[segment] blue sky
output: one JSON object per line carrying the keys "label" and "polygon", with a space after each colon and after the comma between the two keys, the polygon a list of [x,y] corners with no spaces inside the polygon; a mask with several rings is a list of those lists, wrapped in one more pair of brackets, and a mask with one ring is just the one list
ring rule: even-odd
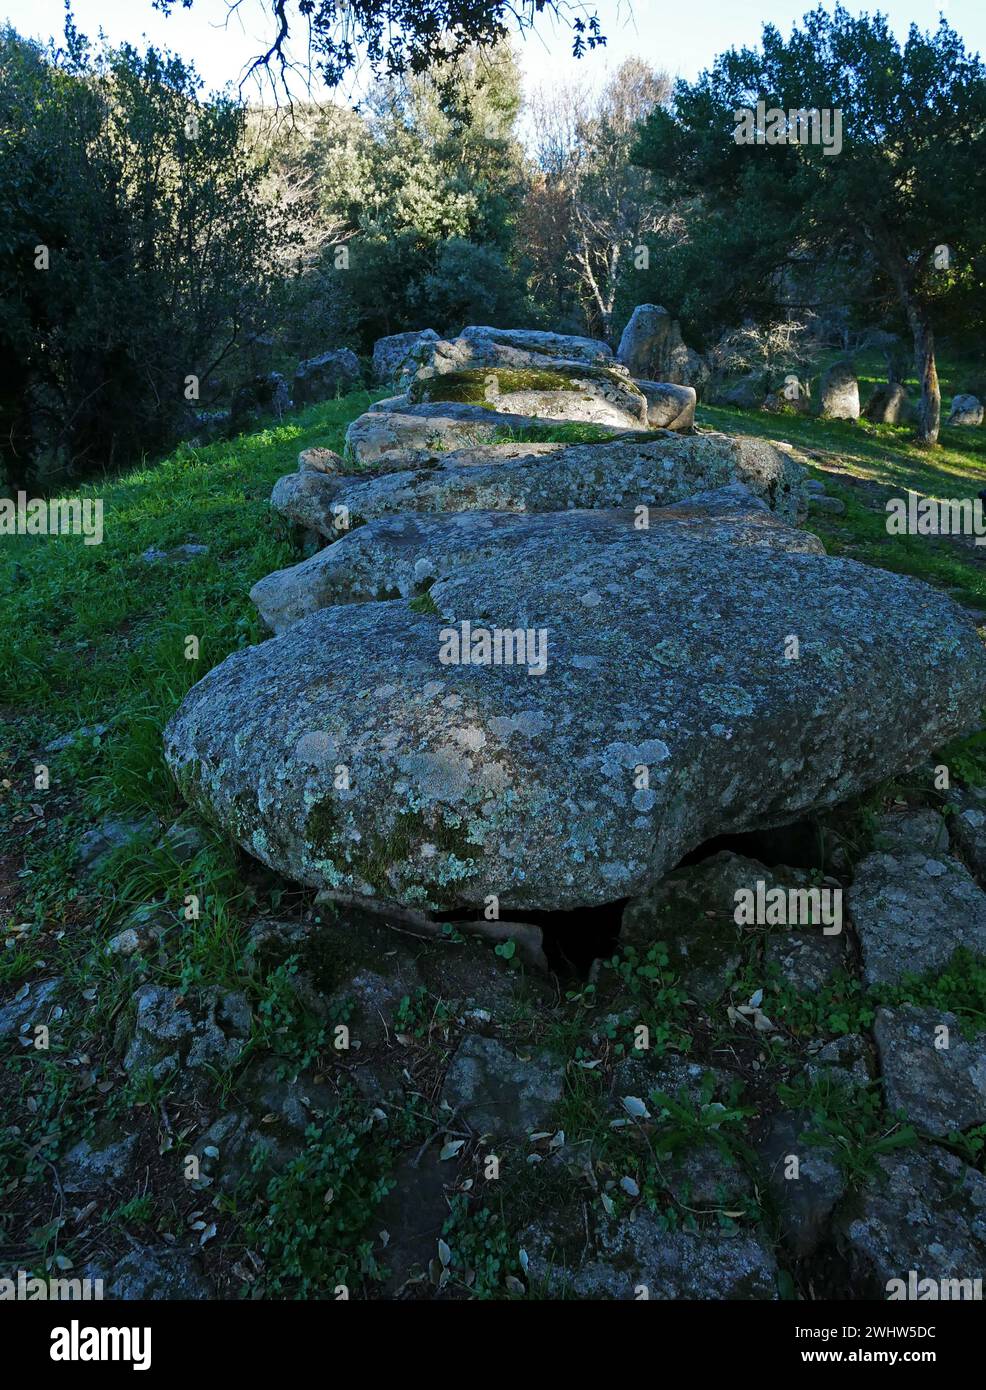
{"label": "blue sky", "polygon": [[[520,47],[526,82],[532,86],[547,85],[571,77],[599,81],[626,56],[637,55],[675,74],[694,78],[721,50],[757,42],[763,22],[771,22],[786,32],[815,2],[810,0],[661,0],[588,0],[587,8],[599,11],[609,42],[607,50],[576,62],[569,55],[570,36],[566,30],[542,19],[535,35],[527,37]],[[152,8],[151,0],[73,0],[78,28],[93,37],[102,27],[111,39],[139,43],[143,35],[192,59],[210,88],[237,82],[250,59],[260,51],[260,38],[264,33],[262,0],[243,0],[227,24],[227,0],[197,0],[191,11],[177,10],[167,19]],[[889,16],[896,33],[902,38],[913,20],[922,28],[934,28],[942,11],[972,49],[986,54],[986,4],[981,0],[886,0],[882,3],[858,4],[850,0],[850,11],[880,9]],[[0,0],[0,14],[23,33],[46,38],[62,33],[63,0]]]}

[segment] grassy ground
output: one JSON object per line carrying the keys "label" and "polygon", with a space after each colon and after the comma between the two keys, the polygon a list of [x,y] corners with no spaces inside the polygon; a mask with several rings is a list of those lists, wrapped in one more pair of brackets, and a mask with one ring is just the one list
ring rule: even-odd
{"label": "grassy ground", "polygon": [[[29,980],[62,977],[69,1021],[46,1054],[7,1047],[0,1086],[0,1262],[39,1270],[125,1250],[127,1237],[146,1241],[185,1230],[202,1199],[189,1195],[163,1160],[160,1117],[169,1103],[167,1087],[124,1085],[114,1035],[130,1008],[134,971],[101,949],[134,915],[179,905],[194,891],[203,909],[142,965],[144,978],[186,991],[214,985],[245,990],[256,1010],[251,1055],[285,1051],[283,975],[258,975],[243,964],[246,924],[260,916],[310,913],[310,896],[263,871],[215,831],[186,863],[158,845],[161,829],[183,818],[183,806],[161,760],[161,730],[189,687],[231,651],[264,638],[247,594],[256,579],[301,557],[294,535],[267,505],[272,485],[310,444],[341,448],[345,427],[374,398],[359,393],[232,442],[179,450],[163,463],[82,489],[105,502],[105,542],[89,548],[75,537],[5,539],[0,558],[6,640],[0,659],[0,929],[0,1002]],[[812,455],[815,471],[848,506],[845,517],[811,519],[829,550],[921,576],[986,610],[986,571],[974,546],[886,535],[881,499],[887,487],[951,497],[986,486],[986,432],[946,431],[936,453],[917,450],[903,430],[703,407],[700,425],[788,440]],[[260,1254],[259,1292],[319,1294],[341,1276],[368,1279],[361,1238],[403,1143],[420,1142],[422,1117],[409,1112],[383,1142],[365,1135],[341,1103],[333,1126],[273,1192],[247,1194],[227,1215],[230,1233],[214,1262],[219,1285],[235,1293],[247,1286],[230,1273],[247,1249]],[[67,1145],[110,1116],[141,1115],[145,1178],[123,1204],[75,1219],[51,1178]],[[761,1065],[731,1024],[712,1037],[695,1030],[664,958],[619,961],[612,970],[629,1017],[649,1016],[673,1046],[707,1057],[727,1046],[743,1058],[751,1079]],[[518,1040],[547,1042],[567,1058],[626,1055],[619,1031],[599,1042],[601,1003],[593,990],[578,988],[551,1007],[518,1014]],[[515,1256],[503,1217],[472,1210],[463,1198],[449,1222],[461,1259],[481,1271],[472,1291],[496,1291]],[[642,1185],[662,1202],[659,1176],[601,1122],[594,1071],[574,1071],[563,1122],[570,1135],[596,1134],[614,1165],[634,1165]],[[788,1040],[817,1037],[848,1031],[871,1006],[846,983],[810,1003],[769,997],[770,1012],[789,1021]],[[94,878],[77,872],[77,841],[93,824],[111,816],[148,820],[147,831]],[[456,1035],[429,996],[407,1002],[406,1034],[422,1075],[434,1066],[431,1043],[445,1056]],[[853,1115],[836,1099],[828,1104],[854,1162],[864,1166],[889,1128],[878,1103]],[[322,1044],[310,1020],[294,1019],[289,1061],[308,1065]],[[142,552],[189,542],[207,545],[210,552],[183,565],[145,563]],[[975,1002],[962,1003],[969,979],[922,984],[973,1016],[981,1007],[981,971]],[[330,1241],[320,1197],[333,1184],[350,1194]],[[961,751],[966,775],[980,780],[986,761],[975,742]],[[757,943],[737,977],[737,998],[756,984]],[[306,1268],[297,1250],[304,1231],[306,1249],[326,1236],[326,1259]],[[543,1197],[525,1178],[515,1206],[535,1210]],[[882,788],[860,814],[858,825],[895,792]],[[215,1078],[218,1096],[235,1087],[235,1075]],[[69,748],[48,753],[50,741],[75,733]],[[785,1063],[778,1073],[787,1085],[799,1068]],[[757,1114],[767,1104],[753,1087]],[[354,1153],[373,1156],[355,1167]]]}

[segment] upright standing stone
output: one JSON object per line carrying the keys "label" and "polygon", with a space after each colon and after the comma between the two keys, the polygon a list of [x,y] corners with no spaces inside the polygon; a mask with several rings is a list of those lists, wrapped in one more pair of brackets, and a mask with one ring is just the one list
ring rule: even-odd
{"label": "upright standing stone", "polygon": [[680,336],[677,332],[677,325],[671,315],[663,306],[644,304],[635,308],[623,332],[617,352],[617,360],[627,367],[633,377],[658,381],[668,380],[671,352]]}
{"label": "upright standing stone", "polygon": [[823,375],[820,388],[820,413],[823,417],[831,419],[858,419],[860,414],[859,387],[853,367],[848,361],[839,361],[831,366]]}
{"label": "upright standing stone", "polygon": [[711,375],[708,364],[702,356],[686,346],[682,339],[679,324],[665,308],[655,305],[639,305],[635,309],[623,332],[617,354],[617,360],[628,368],[632,376],[695,389],[698,394],[704,389]]}

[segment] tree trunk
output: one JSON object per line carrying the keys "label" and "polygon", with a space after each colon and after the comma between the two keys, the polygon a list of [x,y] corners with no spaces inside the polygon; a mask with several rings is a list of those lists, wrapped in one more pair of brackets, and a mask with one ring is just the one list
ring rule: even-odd
{"label": "tree trunk", "polygon": [[917,440],[921,444],[936,445],[939,437],[941,400],[934,350],[934,334],[926,312],[920,308],[908,306],[908,317],[914,339],[915,369],[921,393],[918,409]]}

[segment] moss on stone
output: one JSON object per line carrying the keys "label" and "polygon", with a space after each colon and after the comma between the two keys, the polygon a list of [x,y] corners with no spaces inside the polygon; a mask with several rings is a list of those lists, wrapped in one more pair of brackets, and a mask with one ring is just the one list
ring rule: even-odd
{"label": "moss on stone", "polygon": [[407,395],[413,404],[430,401],[444,401],[487,406],[490,386],[500,395],[537,391],[576,391],[580,383],[588,380],[640,394],[633,383],[607,368],[591,366],[580,366],[565,370],[550,368],[476,368],[447,373],[413,382]]}
{"label": "moss on stone", "polygon": [[330,857],[337,851],[339,825],[338,808],[333,797],[327,797],[311,807],[306,822],[306,839],[318,855]]}
{"label": "moss on stone", "polygon": [[399,811],[388,831],[367,834],[359,841],[343,841],[339,806],[332,797],[326,797],[311,808],[306,823],[306,837],[316,857],[332,859],[341,870],[372,889],[382,897],[392,896],[395,888],[390,878],[391,871],[412,860],[426,843],[433,846],[436,858],[445,856],[448,871],[443,881],[441,871],[435,876],[448,887],[471,872],[471,867],[483,847],[470,842],[468,825],[464,821],[454,825],[446,822],[438,812],[433,820],[419,811]]}

